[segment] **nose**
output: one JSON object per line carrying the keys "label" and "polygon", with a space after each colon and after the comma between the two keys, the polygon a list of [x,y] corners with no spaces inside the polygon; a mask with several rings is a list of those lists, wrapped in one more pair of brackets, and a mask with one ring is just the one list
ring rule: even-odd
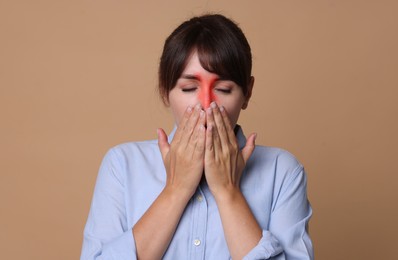
{"label": "nose", "polygon": [[209,86],[203,86],[200,91],[199,93],[199,97],[198,97],[201,104],[204,109],[207,109],[213,101],[216,101],[215,98],[214,94],[211,87]]}

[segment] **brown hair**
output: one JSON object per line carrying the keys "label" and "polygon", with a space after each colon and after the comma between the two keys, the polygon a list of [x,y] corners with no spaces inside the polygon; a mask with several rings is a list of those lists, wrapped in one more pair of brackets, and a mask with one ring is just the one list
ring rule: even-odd
{"label": "brown hair", "polygon": [[250,46],[245,36],[242,31],[235,22],[219,14],[213,14],[194,17],[189,20],[184,22],[173,31],[170,36],[166,39],[160,61],[159,70],[159,92],[164,102],[168,101],[169,92],[174,88],[185,67],[190,56],[195,49],[198,52],[199,60],[203,68],[210,72],[217,74],[223,79],[230,80],[234,82],[241,87],[244,95],[248,94],[248,86],[251,80],[252,59]]}

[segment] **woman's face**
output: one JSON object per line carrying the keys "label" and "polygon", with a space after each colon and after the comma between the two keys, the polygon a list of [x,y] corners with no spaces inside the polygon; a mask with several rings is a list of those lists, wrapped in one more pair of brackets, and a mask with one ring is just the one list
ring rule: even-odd
{"label": "woman's face", "polygon": [[245,109],[250,97],[253,84],[253,78],[251,84],[248,88],[248,96],[243,95],[242,88],[232,81],[222,79],[217,75],[206,70],[201,66],[196,50],[188,60],[188,63],[177,82],[175,87],[169,92],[169,102],[168,102],[173,114],[177,125],[178,125],[184,114],[188,106],[193,107],[199,103],[201,104],[203,109],[207,109],[212,102],[216,102],[218,106],[222,106],[226,109],[233,127],[235,126],[238,120],[241,109]]}

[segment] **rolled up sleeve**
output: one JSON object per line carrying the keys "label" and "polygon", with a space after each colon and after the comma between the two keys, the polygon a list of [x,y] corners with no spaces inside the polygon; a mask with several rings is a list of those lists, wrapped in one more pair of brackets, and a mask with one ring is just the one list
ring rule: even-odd
{"label": "rolled up sleeve", "polygon": [[276,177],[273,196],[273,201],[270,214],[270,218],[267,230],[263,230],[263,236],[256,247],[254,247],[244,259],[249,260],[271,259],[276,260],[292,259],[303,260],[314,259],[312,243],[308,231],[308,223],[312,214],[312,210],[307,197],[306,187],[307,183],[306,174],[302,165],[293,157],[289,153],[285,153],[278,159],[279,166],[276,172]]}
{"label": "rolled up sleeve", "polygon": [[120,163],[114,151],[110,150],[106,155],[101,165],[97,179],[91,206],[87,222],[85,227],[83,244],[81,256],[81,260],[107,260],[115,259],[119,260],[136,259],[136,249],[132,229],[127,227],[126,219],[124,191],[124,176],[120,175]]}
{"label": "rolled up sleeve", "polygon": [[292,172],[287,177],[279,192],[278,197],[272,211],[270,220],[269,231],[277,238],[283,249],[283,254],[274,259],[297,259],[301,260],[308,259],[314,259],[312,243],[308,231],[308,223],[312,214],[312,210],[309,202],[307,198],[306,186],[307,182],[306,178],[306,174],[302,166],[300,165]]}
{"label": "rolled up sleeve", "polygon": [[247,255],[242,259],[247,260],[253,260],[270,259],[270,258],[279,254],[283,252],[283,248],[281,246],[279,242],[269,231],[263,230],[263,235],[260,241],[257,246],[250,251],[248,255]]}

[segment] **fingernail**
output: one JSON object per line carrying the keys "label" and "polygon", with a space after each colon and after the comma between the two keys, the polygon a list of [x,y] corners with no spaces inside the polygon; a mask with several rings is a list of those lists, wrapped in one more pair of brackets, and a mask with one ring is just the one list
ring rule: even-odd
{"label": "fingernail", "polygon": [[200,117],[202,117],[206,114],[205,113],[202,109],[200,112]]}
{"label": "fingernail", "polygon": [[216,103],[214,102],[213,101],[210,105],[212,109],[213,107],[213,109],[217,107]]}
{"label": "fingernail", "polygon": [[224,111],[224,107],[222,106],[219,107],[219,108],[222,113]]}
{"label": "fingernail", "polygon": [[190,106],[187,107],[187,112],[190,113],[192,112],[192,107]]}
{"label": "fingernail", "polygon": [[201,104],[200,103],[196,105],[195,108],[197,110],[201,110]]}

